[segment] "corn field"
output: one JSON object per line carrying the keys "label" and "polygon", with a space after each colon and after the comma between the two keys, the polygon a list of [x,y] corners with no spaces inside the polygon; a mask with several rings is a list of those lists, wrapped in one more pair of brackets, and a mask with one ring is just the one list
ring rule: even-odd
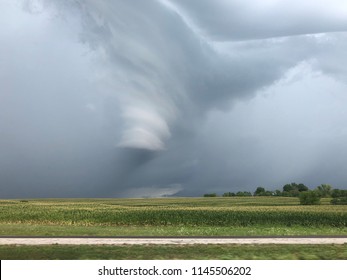
{"label": "corn field", "polygon": [[23,201],[15,200],[0,200],[0,223],[14,223],[60,225],[106,225],[165,226],[169,225],[210,226],[254,226],[258,225],[285,226],[292,226],[296,225],[312,227],[328,226],[335,227],[347,227],[347,205],[329,205],[301,206],[296,198],[254,198],[211,198],[195,199],[191,198],[137,199],[68,199],[27,200]]}

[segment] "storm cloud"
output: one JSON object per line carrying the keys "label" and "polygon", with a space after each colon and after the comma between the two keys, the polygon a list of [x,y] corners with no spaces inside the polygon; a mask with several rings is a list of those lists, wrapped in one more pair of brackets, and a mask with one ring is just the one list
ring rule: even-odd
{"label": "storm cloud", "polygon": [[324,182],[340,188],[346,188],[347,150],[346,76],[347,72],[347,5],[342,1],[305,1],[305,5],[299,1],[209,1],[151,0],[147,1],[35,0],[0,0],[0,197],[89,197],[195,195],[199,196],[206,192],[252,190],[261,185],[273,190],[291,182],[303,182],[312,188]]}

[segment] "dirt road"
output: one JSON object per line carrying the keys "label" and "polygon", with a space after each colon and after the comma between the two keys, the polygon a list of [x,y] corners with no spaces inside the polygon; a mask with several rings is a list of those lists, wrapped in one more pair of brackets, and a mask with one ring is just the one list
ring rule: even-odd
{"label": "dirt road", "polygon": [[342,244],[347,243],[347,237],[343,236],[344,237],[253,237],[175,237],[107,237],[53,237],[55,238],[47,237],[0,237],[0,245],[49,245],[53,244],[70,245],[142,245],[146,244],[177,245],[208,244]]}

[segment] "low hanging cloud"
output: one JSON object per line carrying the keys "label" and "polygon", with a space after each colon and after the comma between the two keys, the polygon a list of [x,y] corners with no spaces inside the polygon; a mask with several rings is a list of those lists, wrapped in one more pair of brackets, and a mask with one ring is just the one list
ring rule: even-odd
{"label": "low hanging cloud", "polygon": [[164,149],[164,142],[170,135],[169,127],[166,122],[162,119],[160,115],[154,113],[154,112],[145,110],[140,108],[126,108],[124,113],[123,118],[127,120],[130,128],[123,133],[121,141],[119,144],[120,147],[124,147],[153,150],[155,151]]}
{"label": "low hanging cloud", "polygon": [[[342,188],[347,175],[341,171],[346,166],[343,155],[345,135],[344,122],[347,117],[343,110],[335,110],[336,99],[344,99],[347,49],[346,6],[342,1],[334,1],[325,6],[309,1],[299,5],[296,1],[198,1],[163,0],[153,1],[5,0],[0,3],[0,36],[3,40],[0,46],[0,153],[1,197],[70,196],[129,196],[198,195],[210,191],[252,190],[259,185],[281,188],[281,184],[301,179],[310,185],[319,184],[325,181]],[[323,110],[325,105],[331,111],[321,118],[318,109]],[[295,161],[295,154],[300,160],[301,165]],[[328,144],[333,138],[335,145]]]}

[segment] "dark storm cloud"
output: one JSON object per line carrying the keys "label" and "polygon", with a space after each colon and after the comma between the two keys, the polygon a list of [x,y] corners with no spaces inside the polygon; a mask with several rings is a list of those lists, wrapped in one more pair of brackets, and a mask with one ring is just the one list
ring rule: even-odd
{"label": "dark storm cloud", "polygon": [[[310,160],[317,151],[322,155],[319,162],[329,159],[329,152],[321,153],[321,148],[331,152],[317,126],[313,117],[306,127],[313,126],[313,131],[307,139],[300,137],[303,147],[316,136],[318,144],[317,150],[303,151],[301,170],[290,167],[295,163],[286,164],[286,156],[297,153],[297,147],[290,141],[281,139],[282,135],[299,133],[304,115],[297,119],[294,109],[279,119],[275,108],[292,106],[291,102],[301,102],[309,106],[314,95],[307,97],[305,90],[312,74],[318,76],[311,92],[329,85],[339,97],[344,90],[346,33],[321,33],[342,30],[345,22],[344,9],[331,8],[312,11],[312,4],[305,5],[297,14],[293,4],[262,6],[255,6],[237,1],[206,1],[52,1],[15,1],[2,1],[0,35],[3,39],[0,48],[0,135],[1,197],[46,196],[142,196],[181,194],[199,195],[209,190],[224,191],[240,188],[252,188],[257,184],[280,184],[300,178],[315,183],[319,180],[312,174],[322,166]],[[341,110],[336,117],[326,117],[336,130],[328,131],[334,135],[343,127],[343,122],[337,123],[338,118],[346,119]],[[279,20],[289,8],[290,15],[274,29],[272,22]],[[326,104],[333,104],[329,94],[319,99]],[[295,84],[296,98],[290,98],[289,89]],[[258,97],[260,93],[271,96],[269,103]],[[345,178],[342,174],[331,183],[341,184]],[[289,154],[270,150],[275,145]],[[259,120],[272,113],[276,115],[260,123]],[[345,149],[342,134],[338,147]],[[328,79],[327,74],[337,80],[336,84]],[[308,114],[317,112],[307,107]],[[338,161],[344,167],[342,156]],[[272,133],[275,128],[282,133]],[[274,123],[274,118],[282,121]],[[237,104],[245,102],[243,107]]]}
{"label": "dark storm cloud", "polygon": [[219,0],[215,1],[203,0],[194,0],[190,1],[180,0],[165,0],[165,2],[170,4],[174,7],[193,24],[205,35],[215,40],[228,41],[260,39],[272,37],[278,37],[327,32],[345,31],[347,23],[347,4],[339,0],[335,1],[325,0],[321,1],[309,0],[303,1],[297,0],[291,1],[265,0],[239,0],[229,1]]}

